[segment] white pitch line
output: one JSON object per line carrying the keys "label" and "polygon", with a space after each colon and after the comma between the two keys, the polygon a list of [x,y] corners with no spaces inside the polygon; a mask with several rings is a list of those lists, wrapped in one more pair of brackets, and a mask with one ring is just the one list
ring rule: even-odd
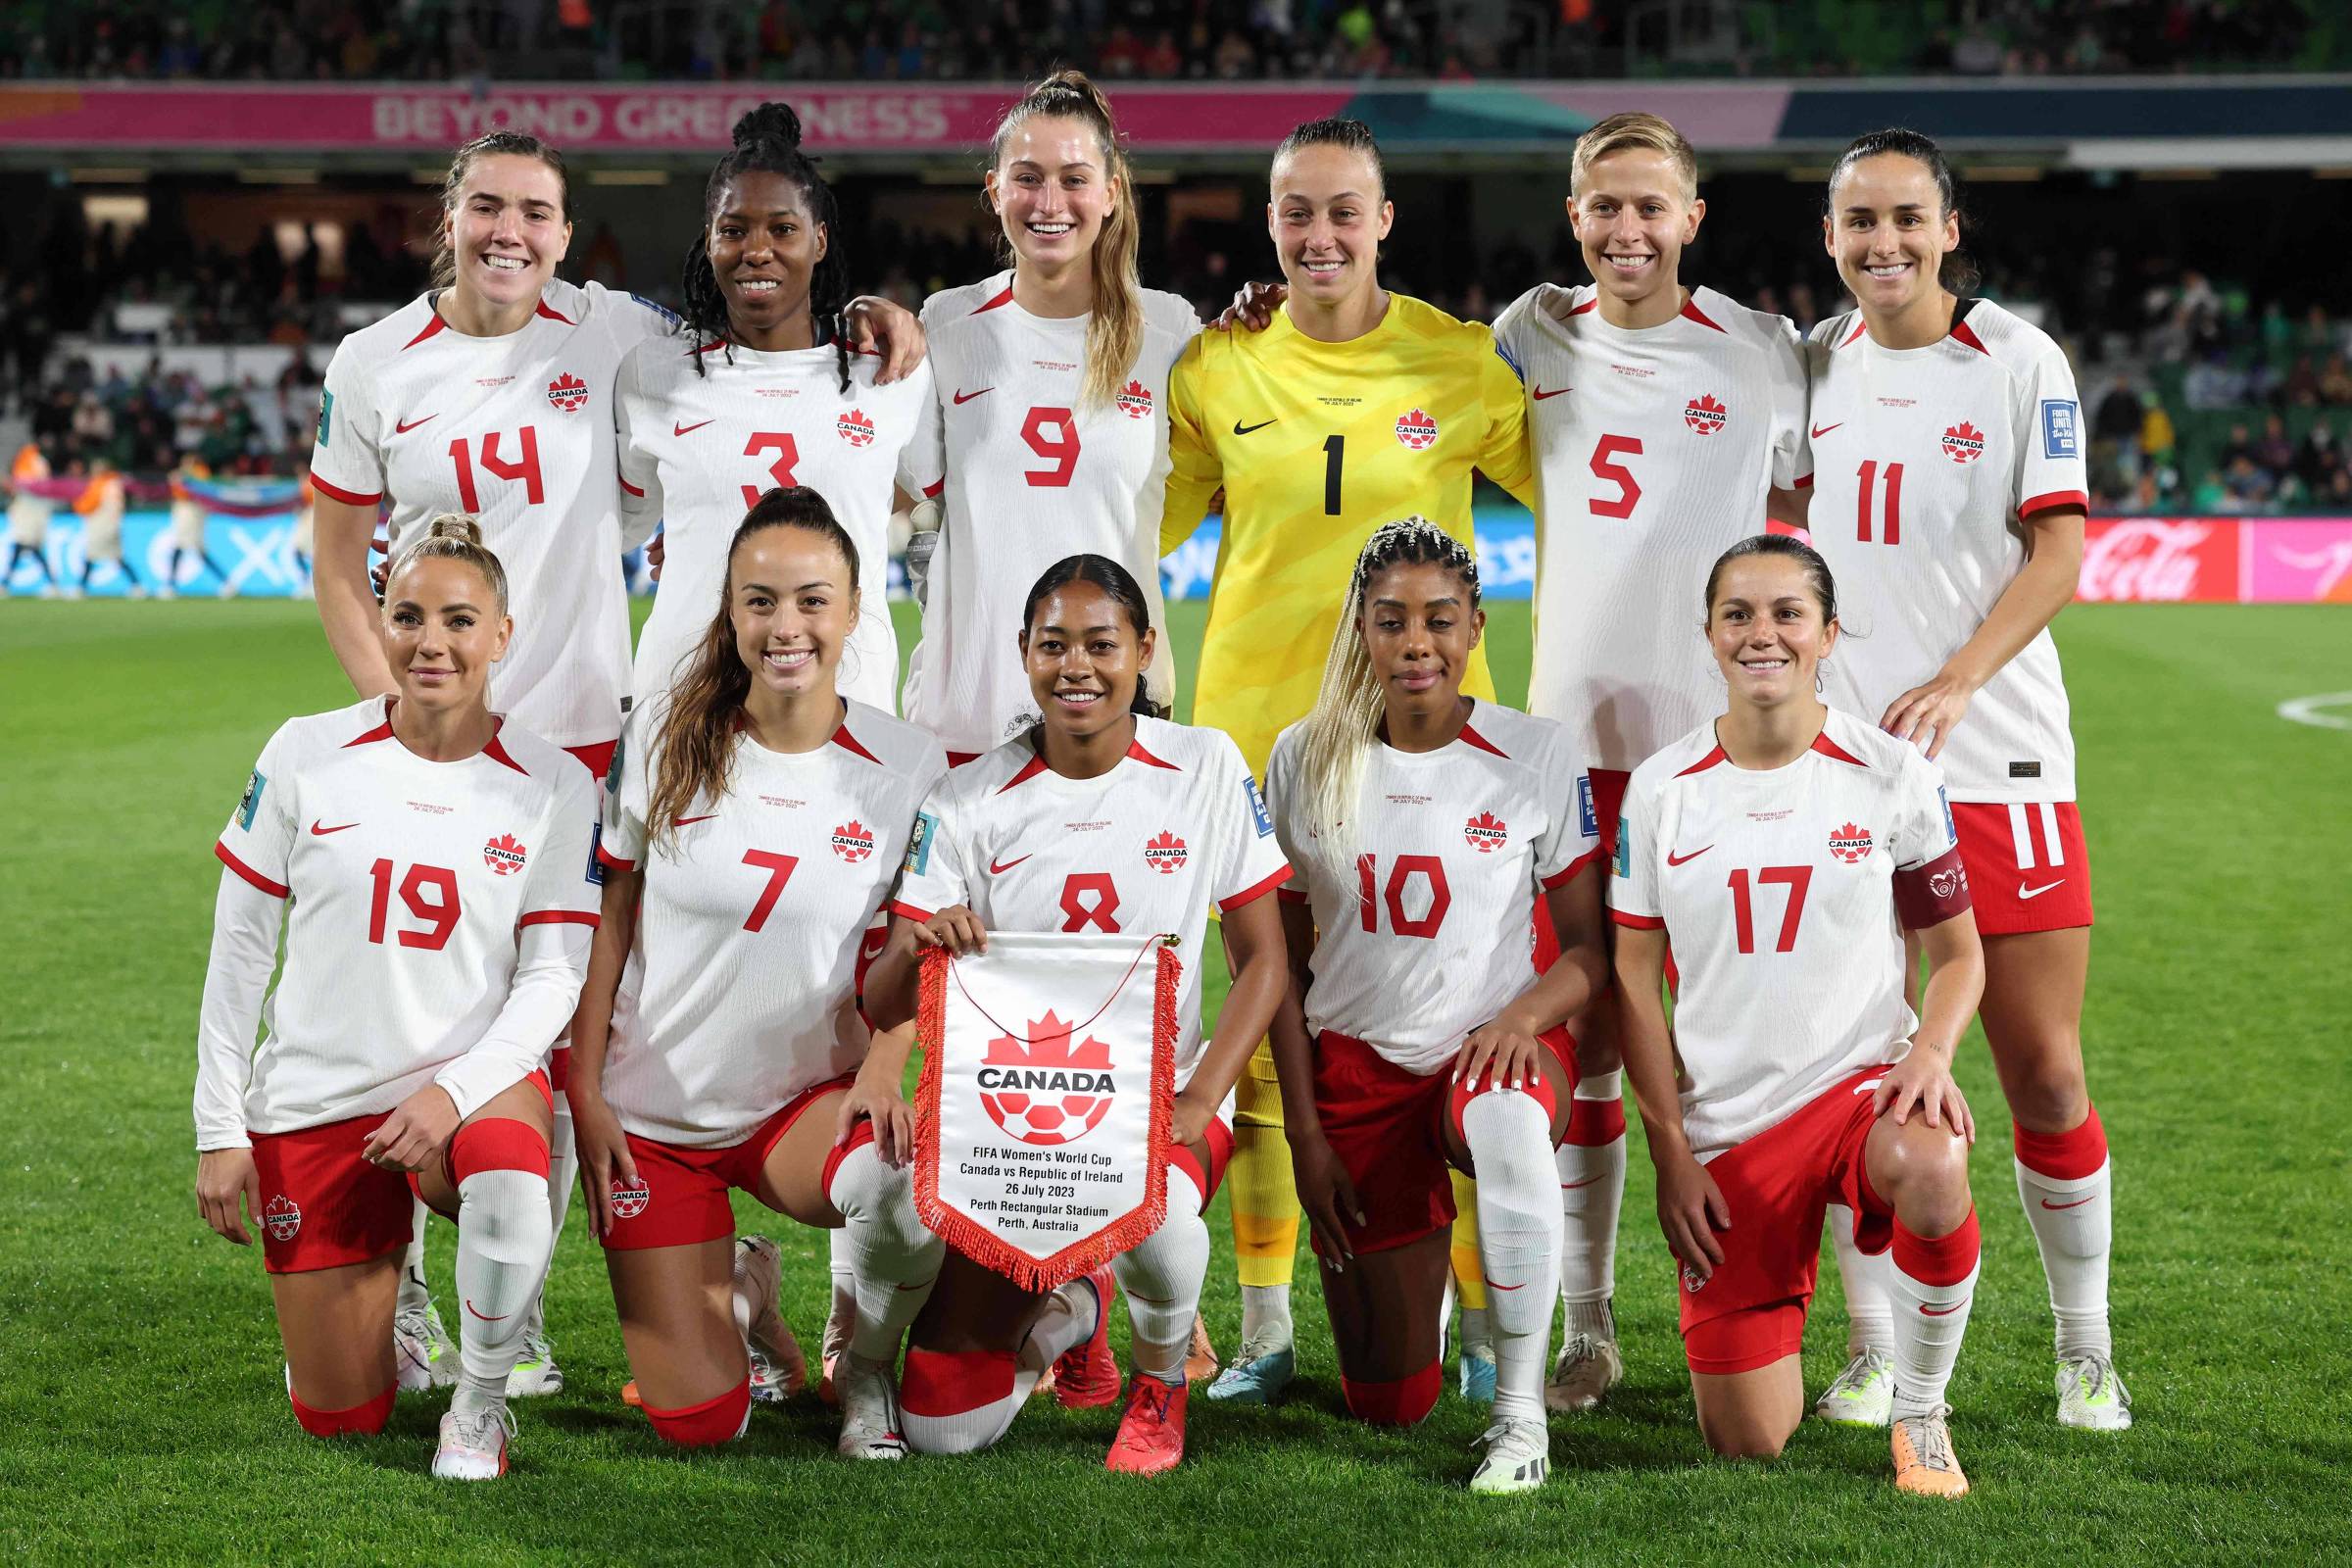
{"label": "white pitch line", "polygon": [[2278,704],[2275,711],[2282,719],[2311,726],[2352,731],[2352,714],[2327,712],[2322,710],[2352,705],[2352,691],[2296,698]]}

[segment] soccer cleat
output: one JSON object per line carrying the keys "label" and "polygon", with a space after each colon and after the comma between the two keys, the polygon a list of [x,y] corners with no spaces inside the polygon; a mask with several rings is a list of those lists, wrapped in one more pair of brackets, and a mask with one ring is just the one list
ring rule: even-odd
{"label": "soccer cleat", "polygon": [[624,1404],[633,1408],[643,1408],[643,1402],[637,1382],[633,1378],[625,1383],[621,1392],[621,1399]]}
{"label": "soccer cleat", "polygon": [[839,1364],[836,1388],[844,1416],[836,1450],[847,1458],[899,1461],[907,1454],[895,1386],[888,1366],[845,1354]]}
{"label": "soccer cleat", "polygon": [[443,1415],[439,1431],[439,1445],[430,1470],[439,1479],[469,1481],[493,1480],[508,1473],[508,1444],[515,1429],[513,1416],[502,1403],[466,1416],[453,1409]]}
{"label": "soccer cleat", "polygon": [[1131,1381],[1120,1426],[1105,1459],[1106,1470],[1143,1476],[1162,1473],[1174,1467],[1183,1458],[1189,1384],[1167,1384],[1156,1377],[1139,1372]]}
{"label": "soccer cleat", "polygon": [[1588,1333],[1569,1334],[1544,1388],[1545,1407],[1555,1411],[1576,1411],[1595,1408],[1607,1390],[1623,1379],[1625,1369],[1614,1339],[1596,1339]]}
{"label": "soccer cleat", "polygon": [[1220,1367],[1220,1363],[1203,1318],[1197,1314],[1190,1348],[1185,1365],[1185,1373],[1188,1383],[1198,1383],[1217,1377]]}
{"label": "soccer cleat", "polygon": [[508,1397],[531,1397],[551,1396],[563,1392],[564,1375],[553,1354],[552,1345],[543,1332],[526,1332],[521,1353],[509,1375],[506,1390]]}
{"label": "soccer cleat", "polygon": [[456,1385],[458,1356],[436,1310],[429,1301],[423,1306],[396,1314],[394,1332],[398,1387],[407,1393]]}
{"label": "soccer cleat", "polygon": [[1234,1362],[1223,1371],[1205,1391],[1205,1396],[1213,1401],[1243,1405],[1271,1405],[1295,1376],[1295,1349],[1287,1340],[1277,1343],[1255,1340],[1245,1341]]}
{"label": "soccer cleat", "polygon": [[[1108,1269],[1103,1267],[1089,1275],[1085,1282],[1095,1293],[1097,1299],[1097,1320],[1090,1338],[1059,1356],[1053,1365],[1054,1397],[1063,1407],[1075,1409],[1106,1406],[1116,1401],[1120,1392],[1120,1371],[1107,1344],[1109,1304],[1116,1286]],[[1137,1382],[1155,1381],[1139,1376]]]}
{"label": "soccer cleat", "polygon": [[855,1326],[855,1296],[836,1287],[822,1334],[821,1373],[817,1391],[820,1400],[829,1406],[841,1403],[835,1381]]}
{"label": "soccer cleat", "polygon": [[1461,1396],[1473,1403],[1492,1404],[1495,1394],[1496,1366],[1491,1345],[1482,1344],[1475,1347],[1465,1347],[1458,1364],[1458,1384]]}
{"label": "soccer cleat", "polygon": [[1970,1488],[1954,1454],[1946,1422],[1951,1407],[1939,1404],[1925,1414],[1892,1418],[1890,1439],[1897,1490],[1917,1495],[1958,1497],[1966,1494]]}
{"label": "soccer cleat", "polygon": [[2132,1427],[2131,1397],[2107,1354],[2091,1350],[2060,1361],[2056,1376],[2056,1388],[2059,1398],[2058,1419],[2062,1425],[2084,1430],[2121,1431]]}
{"label": "soccer cleat", "polygon": [[1891,1361],[1884,1352],[1868,1348],[1852,1357],[1817,1399],[1811,1412],[1817,1418],[1833,1424],[1869,1428],[1887,1427],[1891,1416],[1895,1378]]}
{"label": "soccer cleat", "polygon": [[1472,1446],[1483,1450],[1483,1458],[1469,1481],[1469,1491],[1486,1494],[1507,1494],[1531,1492],[1543,1486],[1548,1474],[1548,1434],[1543,1423],[1531,1420],[1495,1421]]}
{"label": "soccer cleat", "polygon": [[780,1295],[780,1250],[769,1237],[740,1237],[733,1257],[733,1298],[738,1330],[745,1336],[752,1362],[753,1398],[761,1402],[780,1402],[806,1388],[808,1370],[804,1353],[782,1319],[777,1305]]}

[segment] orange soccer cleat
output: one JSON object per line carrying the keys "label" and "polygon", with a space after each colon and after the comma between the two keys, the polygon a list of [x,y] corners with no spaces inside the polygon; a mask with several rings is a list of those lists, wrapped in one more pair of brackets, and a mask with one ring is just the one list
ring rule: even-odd
{"label": "orange soccer cleat", "polygon": [[1220,1361],[1202,1317],[1197,1315],[1193,1329],[1192,1340],[1185,1366],[1185,1375],[1188,1383],[1200,1383],[1215,1378],[1220,1370]]}
{"label": "orange soccer cleat", "polygon": [[1109,1305],[1116,1288],[1108,1268],[1101,1268],[1089,1276],[1087,1282],[1097,1296],[1097,1320],[1089,1340],[1058,1356],[1052,1368],[1054,1397],[1063,1407],[1075,1409],[1101,1407],[1116,1402],[1120,1390],[1120,1372],[1107,1345]]}
{"label": "orange soccer cleat", "polygon": [[1897,1490],[1925,1496],[1957,1497],[1967,1494],[1970,1486],[1954,1454],[1946,1422],[1950,1407],[1940,1404],[1925,1414],[1895,1417],[1892,1422],[1891,1445]]}
{"label": "orange soccer cleat", "polygon": [[1175,1467],[1183,1459],[1189,1384],[1169,1384],[1141,1371],[1131,1380],[1125,1413],[1104,1463],[1109,1471],[1140,1475],[1159,1474]]}

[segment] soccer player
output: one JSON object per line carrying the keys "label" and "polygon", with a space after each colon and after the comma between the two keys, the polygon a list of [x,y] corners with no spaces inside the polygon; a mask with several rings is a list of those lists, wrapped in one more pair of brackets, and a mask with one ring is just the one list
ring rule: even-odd
{"label": "soccer player", "polygon": [[654,1429],[682,1446],[728,1442],[746,1427],[752,1394],[744,1328],[768,1355],[780,1348],[778,1249],[764,1237],[736,1241],[728,1192],[735,1187],[802,1222],[847,1233],[857,1323],[835,1384],[845,1415],[838,1449],[851,1457],[896,1459],[905,1453],[891,1370],[906,1327],[928,1295],[944,1247],[917,1219],[906,1161],[913,1118],[899,1090],[911,1034],[874,1043],[856,1006],[855,974],[863,932],[888,894],[918,808],[947,765],[928,732],[838,693],[837,674],[861,621],[860,548],[813,489],[769,490],[738,524],[708,620],[665,702],[637,710],[616,794],[607,793],[604,913],[574,1042],[573,1112],[592,1222],[605,1247],[632,1370]]}
{"label": "soccer player", "polygon": [[123,477],[108,461],[94,459],[85,486],[74,502],[74,510],[84,518],[84,562],[76,597],[87,593],[94,570],[101,564],[110,564],[126,581],[125,598],[146,599],[148,591],[122,549],[122,526],[127,501]]}
{"label": "soccer player", "polygon": [[[1045,1370],[1055,1367],[1055,1396],[1068,1407],[1107,1404],[1119,1396],[1119,1371],[1105,1345],[1110,1277],[1126,1292],[1135,1372],[1106,1467],[1139,1475],[1166,1471],[1182,1459],[1188,1394],[1185,1364],[1210,1250],[1204,1211],[1232,1147],[1220,1107],[1272,1016],[1285,985],[1281,928],[1271,894],[1289,874],[1252,777],[1227,735],[1159,719],[1142,680],[1157,647],[1143,589],[1117,562],[1084,554],[1056,564],[1030,589],[1018,636],[1040,723],[954,772],[931,794],[894,904],[892,943],[869,976],[868,1005],[884,1028],[912,1016],[917,948],[980,949],[989,930],[1174,933],[1182,959],[1167,1210],[1160,1227],[1099,1273],[1038,1298],[951,1250],[932,1298],[912,1327],[904,1382],[906,1436],[921,1452],[968,1452],[1000,1439]],[[1210,1039],[1201,1039],[1200,969],[1211,906],[1220,912],[1234,978]]]}
{"label": "soccer player", "polygon": [[[1328,119],[1299,125],[1275,152],[1266,220],[1288,289],[1281,310],[1263,332],[1204,332],[1187,350],[1170,378],[1171,460],[1159,548],[1169,552],[1198,526],[1220,485],[1225,495],[1219,561],[1199,667],[1193,718],[1232,734],[1250,767],[1262,769],[1276,734],[1308,710],[1340,618],[1330,586],[1345,579],[1375,526],[1404,514],[1423,515],[1467,545],[1474,468],[1525,499],[1532,485],[1522,386],[1488,330],[1380,286],[1377,250],[1395,220],[1376,143],[1360,121]],[[1293,1372],[1290,1298],[1298,1216],[1272,1055],[1259,1050],[1237,1091],[1234,1228],[1244,1300],[1243,1346],[1209,1396],[1260,1403],[1276,1396]],[[1463,687],[1474,699],[1494,696],[1482,650],[1471,651]]]}
{"label": "soccer player", "polygon": [[[1727,550],[1705,581],[1705,635],[1728,690],[1725,710],[1642,763],[1627,785],[1610,893],[1623,1018],[1623,1059],[1657,1171],[1659,1219],[1681,1271],[1681,1324],[1701,1434],[1722,1455],[1775,1456],[1798,1425],[1805,1407],[1799,1351],[1828,1202],[1842,1201],[1858,1215],[1860,1246],[1891,1254],[1893,1398],[1891,1447],[1897,1488],[1916,1494],[1961,1496],[1969,1485],[1951,1449],[1944,1394],[1960,1348],[1979,1266],[1979,1230],[1966,1175],[1974,1123],[1950,1067],[1984,976],[1965,873],[1936,769],[1911,747],[1819,701],[1815,679],[1840,658],[1837,587],[1818,554],[1789,536],[1761,535]],[[1919,932],[1933,968],[1919,1018],[1905,1003],[1903,931]],[[1672,1039],[1660,997],[1669,944],[1679,972]]]}
{"label": "soccer player", "polygon": [[[944,443],[944,522],[930,547],[921,639],[911,656],[905,711],[941,736],[956,761],[991,750],[1037,717],[1009,615],[1021,592],[1054,562],[1073,554],[1099,554],[1120,563],[1142,585],[1153,624],[1161,619],[1157,539],[1168,466],[1167,397],[1170,368],[1200,326],[1192,306],[1180,296],[1140,286],[1136,263],[1140,226],[1127,157],[1106,96],[1075,70],[1058,72],[1033,87],[997,124],[984,185],[1010,257],[1009,270],[931,296],[922,312]],[[1174,701],[1174,659],[1148,672],[1153,701],[1164,710]]]}
{"label": "soccer player", "polygon": [[[1486,623],[1470,549],[1422,518],[1406,518],[1376,530],[1358,559],[1314,710],[1277,739],[1267,787],[1278,839],[1294,870],[1280,896],[1292,982],[1272,1031],[1298,1188],[1313,1231],[1349,1410],[1366,1421],[1412,1425],[1432,1409],[1443,1382],[1438,1353],[1455,1202],[1448,1168],[1477,1172],[1480,1249],[1494,1336],[1495,1404],[1470,1489],[1486,1494],[1533,1491],[1549,1470],[1543,1383],[1562,1238],[1552,1151],[1565,1126],[1574,1074],[1564,1021],[1588,1005],[1607,976],[1594,826],[1586,814],[1586,767],[1561,725],[1461,695],[1461,679]],[[1539,898],[1550,908],[1567,958],[1537,975],[1520,963]]]}
{"label": "soccer player", "polygon": [[10,549],[7,570],[0,574],[0,597],[4,597],[21,562],[30,559],[39,566],[42,598],[58,598],[59,588],[45,554],[46,532],[56,505],[53,498],[28,487],[51,478],[52,470],[46,456],[36,441],[26,441],[11,462],[12,492],[8,510]]}
{"label": "soccer player", "polygon": [[2056,1325],[2058,1420],[2069,1427],[2118,1431],[2131,1425],[2130,1397],[2115,1369],[2107,1304],[2112,1202],[2108,1143],[2086,1086],[2080,1032],[2093,916],[2088,859],[2078,807],[2068,699],[2048,623],[2076,591],[2088,498],[2076,378],[2062,350],[2046,333],[1987,300],[1970,297],[1975,271],[1958,253],[1963,221],[1950,172],[1936,143],[1912,131],[1886,130],[1856,139],[1835,165],[1826,202],[1823,241],[1859,308],[1819,324],[1810,416],[1819,474],[1809,526],[1871,638],[1864,656],[1832,663],[1830,700],[1922,749],[1945,770],[1985,942],[1983,1021],[2011,1112],[2017,1188],[2045,1268]]}
{"label": "soccer player", "polygon": [[189,483],[210,478],[210,469],[193,454],[184,454],[166,477],[172,501],[169,515],[171,546],[170,565],[156,592],[159,599],[175,599],[181,564],[191,555],[202,568],[211,570],[218,580],[219,597],[227,598],[235,596],[227,575],[211,559],[203,547],[207,511]]}
{"label": "soccer player", "polygon": [[[1810,482],[1803,348],[1791,322],[1680,281],[1679,265],[1706,214],[1690,143],[1657,116],[1632,112],[1601,120],[1576,143],[1567,212],[1593,283],[1574,288],[1540,283],[1496,318],[1496,342],[1526,379],[1540,540],[1529,710],[1562,722],[1592,768],[1592,808],[1610,851],[1629,770],[1712,711],[1722,694],[1712,666],[1690,635],[1683,594],[1724,549],[1774,519],[1802,521],[1801,489]],[[1546,1387],[1546,1403],[1563,1410],[1593,1407],[1623,1372],[1611,1303],[1627,1157],[1614,1003],[1607,995],[1573,1024],[1580,1082],[1557,1170],[1564,1220],[1562,1350]],[[1538,924],[1539,963],[1548,962],[1554,936]]]}
{"label": "soccer player", "polygon": [[[571,753],[597,779],[609,773],[630,689],[627,599],[623,588],[613,397],[619,363],[637,342],[669,337],[677,322],[667,311],[594,283],[579,288],[554,277],[570,239],[567,173],[557,150],[529,133],[494,130],[458,148],[441,190],[442,219],[428,293],[342,341],[327,368],[311,466],[318,548],[313,582],[330,648],[361,696],[382,695],[393,685],[371,629],[377,607],[366,564],[379,510],[387,510],[395,552],[427,517],[452,509],[474,514],[509,567],[523,634],[493,679],[493,708]],[[403,1272],[401,1318],[438,1362],[445,1340],[425,1290],[421,1206],[416,1239]],[[559,1235],[571,1191],[567,1046],[560,1043],[550,1067],[557,1102],[551,1193]],[[563,1381],[535,1302],[516,1394],[558,1393]],[[919,334],[904,312],[882,305],[896,347],[919,360]],[[406,1369],[419,1386],[433,1370]]]}
{"label": "soccer player", "polygon": [[[703,651],[712,605],[723,596],[729,542],[749,507],[770,488],[804,486],[820,493],[857,546],[860,579],[878,583],[884,574],[894,483],[908,456],[935,454],[936,441],[915,439],[933,415],[930,368],[882,386],[880,358],[851,353],[840,315],[852,297],[834,195],[801,150],[802,124],[788,105],[769,102],[743,116],[706,183],[702,231],[687,252],[684,274],[686,337],[645,340],[622,361],[615,392],[624,549],[634,548],[660,522],[664,542],[662,587],[637,644],[633,692],[638,707],[668,691],[683,662]],[[843,693],[886,712],[897,708],[898,650],[886,607],[876,593],[843,655]],[[908,473],[904,483],[914,495],[938,482],[934,473]]]}
{"label": "soccer player", "polygon": [[[313,1435],[381,1432],[396,1396],[395,1302],[414,1192],[457,1222],[462,1372],[441,1429],[434,1475],[475,1481],[505,1474],[513,1426],[506,1386],[550,1257],[548,1046],[574,1009],[598,914],[590,869],[596,808],[594,784],[556,748],[489,710],[487,684],[512,636],[506,575],[470,518],[446,515],[414,530],[388,576],[378,656],[397,685],[393,694],[282,724],[268,744],[216,849],[222,867],[200,1029],[195,1107],[200,1213],[220,1236],[250,1246],[248,1221],[261,1226],[297,1419]],[[283,930],[284,973],[264,1005]]]}

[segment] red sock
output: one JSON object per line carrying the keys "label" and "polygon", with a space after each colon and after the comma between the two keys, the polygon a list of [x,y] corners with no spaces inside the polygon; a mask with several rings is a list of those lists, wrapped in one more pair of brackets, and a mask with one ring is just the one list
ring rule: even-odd
{"label": "red sock", "polygon": [[1375,1425],[1411,1426],[1425,1418],[1434,1407],[1443,1386],[1442,1363],[1434,1360],[1419,1371],[1399,1380],[1374,1382],[1342,1377],[1343,1392],[1348,1410],[1359,1419]]}
{"label": "red sock", "polygon": [[288,1396],[298,1420],[305,1431],[316,1437],[325,1438],[346,1435],[375,1435],[383,1431],[394,1405],[397,1390],[397,1382],[373,1397],[358,1405],[338,1410],[319,1410],[308,1405],[289,1390]]}
{"label": "red sock", "polygon": [[648,1405],[644,1409],[658,1435],[679,1446],[708,1446],[727,1443],[740,1436],[745,1427],[752,1396],[748,1376],[744,1383],[710,1399],[678,1409],[661,1410]]}
{"label": "red sock", "polygon": [[2092,1176],[2108,1158],[2108,1146],[2095,1105],[2089,1107],[2082,1123],[2068,1132],[2042,1135],[2013,1123],[2013,1146],[2016,1159],[2030,1170],[2053,1181],[2077,1181]]}

